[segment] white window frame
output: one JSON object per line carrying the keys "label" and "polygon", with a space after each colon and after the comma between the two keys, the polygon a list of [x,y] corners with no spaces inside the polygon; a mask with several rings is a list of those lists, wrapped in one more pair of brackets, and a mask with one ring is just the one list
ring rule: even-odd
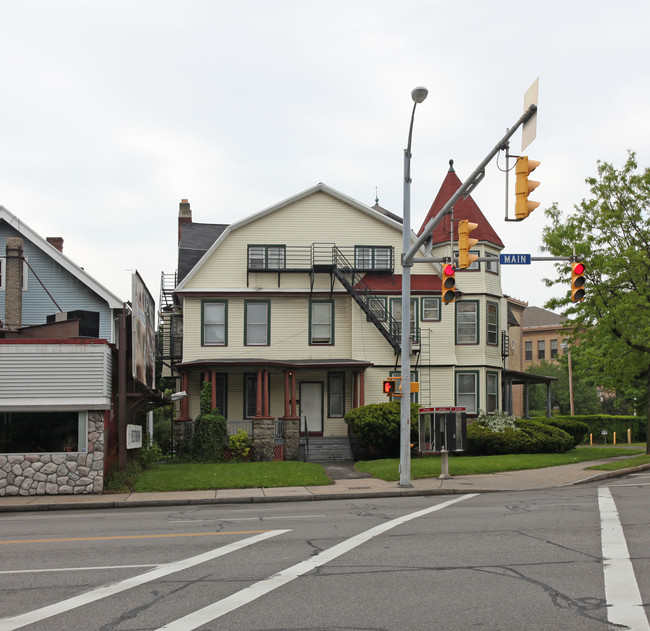
{"label": "white window frame", "polygon": [[[6,257],[2,256],[0,259],[0,291],[6,291]],[[23,292],[28,290],[28,276],[29,268],[28,263],[28,259],[25,255],[23,265],[23,279],[22,290]]]}
{"label": "white window frame", "polygon": [[[330,345],[334,343],[334,305],[333,301],[312,301],[310,304],[310,322],[309,345]],[[327,335],[324,334],[327,330]]]}

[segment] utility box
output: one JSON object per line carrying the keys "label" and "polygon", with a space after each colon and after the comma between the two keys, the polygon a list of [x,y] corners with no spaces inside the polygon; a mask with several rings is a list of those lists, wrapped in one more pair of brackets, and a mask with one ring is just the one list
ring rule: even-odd
{"label": "utility box", "polygon": [[461,452],[466,450],[466,430],[467,424],[465,407],[434,407],[430,408],[420,408],[419,419],[419,452],[424,453]]}

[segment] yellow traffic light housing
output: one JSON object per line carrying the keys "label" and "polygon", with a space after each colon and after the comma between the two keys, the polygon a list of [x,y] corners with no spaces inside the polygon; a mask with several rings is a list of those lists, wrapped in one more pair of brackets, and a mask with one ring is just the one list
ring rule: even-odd
{"label": "yellow traffic light housing", "polygon": [[585,299],[585,291],[584,287],[585,283],[585,265],[579,261],[572,264],[571,293],[571,300],[574,302],[579,302]]}
{"label": "yellow traffic light housing", "polygon": [[470,254],[470,250],[478,243],[478,239],[469,238],[469,234],[478,227],[478,224],[464,220],[460,220],[458,227],[459,263],[459,269],[465,269],[468,267],[478,259],[478,255]]}
{"label": "yellow traffic light housing", "polygon": [[442,271],[442,302],[446,304],[455,302],[455,270],[452,264],[444,264]]}
{"label": "yellow traffic light housing", "polygon": [[540,185],[540,182],[534,181],[528,179],[530,173],[540,165],[541,161],[531,160],[526,156],[522,156],[517,159],[515,168],[516,178],[515,191],[516,195],[515,210],[515,216],[517,220],[522,220],[529,216],[530,213],[540,205],[540,203],[528,200],[529,194]]}

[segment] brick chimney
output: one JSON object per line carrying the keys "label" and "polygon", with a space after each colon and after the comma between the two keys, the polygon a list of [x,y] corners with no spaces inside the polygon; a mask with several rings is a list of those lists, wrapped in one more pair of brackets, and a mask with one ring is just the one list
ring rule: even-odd
{"label": "brick chimney", "polygon": [[180,243],[183,225],[185,224],[192,223],[192,212],[189,203],[187,199],[182,199],[179,205],[178,226],[178,242]]}
{"label": "brick chimney", "polygon": [[48,243],[52,245],[61,252],[63,252],[63,243],[64,241],[62,237],[47,237],[46,239]]}
{"label": "brick chimney", "polygon": [[14,330],[20,328],[22,324],[22,298],[23,276],[23,240],[18,237],[8,237],[6,240],[6,281],[5,304],[5,321],[8,328]]}

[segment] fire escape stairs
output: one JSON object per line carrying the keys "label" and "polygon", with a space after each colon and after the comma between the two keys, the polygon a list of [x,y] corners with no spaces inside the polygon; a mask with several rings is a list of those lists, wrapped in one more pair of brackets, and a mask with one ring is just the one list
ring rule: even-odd
{"label": "fire escape stairs", "polygon": [[332,272],[349,294],[355,301],[366,315],[369,321],[373,324],[394,350],[395,354],[399,355],[401,350],[400,325],[388,312],[384,301],[375,294],[365,281],[362,274],[355,269],[337,249],[334,254],[334,264]]}

